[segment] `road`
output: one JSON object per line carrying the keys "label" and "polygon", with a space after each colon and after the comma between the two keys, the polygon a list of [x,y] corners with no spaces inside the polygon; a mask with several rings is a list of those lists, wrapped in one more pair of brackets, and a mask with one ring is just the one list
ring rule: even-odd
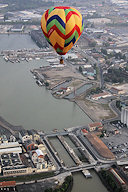
{"label": "road", "polygon": [[80,47],[74,48],[77,50],[79,50],[79,51],[83,57],[87,58],[90,62],[92,65],[96,64],[99,70],[99,74],[100,88],[103,88],[104,84],[103,73],[102,68],[100,64],[100,62],[99,62],[94,58],[87,53],[87,51],[83,51]]}
{"label": "road", "polygon": [[116,106],[116,100],[114,100],[110,102],[109,105],[110,109],[116,114],[116,117],[108,119],[102,121],[104,124],[109,123],[112,121],[119,120],[121,119],[121,113],[117,107]]}

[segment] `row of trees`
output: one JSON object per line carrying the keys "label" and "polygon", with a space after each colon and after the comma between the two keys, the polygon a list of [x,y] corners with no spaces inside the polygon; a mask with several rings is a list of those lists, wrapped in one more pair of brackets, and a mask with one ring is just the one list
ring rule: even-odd
{"label": "row of trees", "polygon": [[122,105],[121,107],[121,102],[122,101],[118,100],[116,102],[116,106],[121,112]]}
{"label": "row of trees", "polygon": [[107,74],[104,74],[104,80],[108,82],[117,83],[119,83],[128,82],[128,73],[127,72],[122,70],[121,68],[117,69],[112,68],[110,69],[109,69]]}
{"label": "row of trees", "polygon": [[67,192],[71,191],[73,183],[73,177],[71,176],[67,176],[65,179],[64,183],[60,186],[57,187],[59,188],[54,189],[50,188],[45,190],[45,192]]}
{"label": "row of trees", "polygon": [[125,54],[120,53],[122,52],[117,53],[111,52],[113,53],[108,54],[106,49],[104,48],[102,48],[101,51],[105,56],[108,56],[104,58],[106,59],[110,59],[109,58],[115,57],[115,59],[122,59],[126,61],[126,57]]}
{"label": "row of trees", "polygon": [[101,88],[100,87],[96,87],[96,88],[91,89],[90,94],[98,94],[103,92]]}
{"label": "row of trees", "polygon": [[103,179],[105,184],[106,184],[106,186],[110,191],[115,192],[124,192],[124,191],[121,185],[117,184],[117,183],[109,171],[102,170],[101,172],[100,170],[100,175]]}

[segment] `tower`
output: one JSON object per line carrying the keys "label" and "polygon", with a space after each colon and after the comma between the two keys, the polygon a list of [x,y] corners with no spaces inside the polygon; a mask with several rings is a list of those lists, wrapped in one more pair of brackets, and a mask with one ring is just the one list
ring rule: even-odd
{"label": "tower", "polygon": [[121,121],[124,125],[125,123],[128,129],[128,107],[123,107],[121,113]]}

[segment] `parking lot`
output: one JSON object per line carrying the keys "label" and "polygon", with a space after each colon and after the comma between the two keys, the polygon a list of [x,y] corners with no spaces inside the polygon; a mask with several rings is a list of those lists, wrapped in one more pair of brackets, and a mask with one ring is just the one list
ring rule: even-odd
{"label": "parking lot", "polygon": [[18,154],[16,153],[13,153],[9,154],[1,154],[0,157],[0,164],[3,168],[6,167],[10,167],[18,165],[22,165],[22,163]]}
{"label": "parking lot", "polygon": [[128,128],[127,128],[124,126],[119,122],[120,123],[112,124],[111,123],[109,130],[108,128],[106,136],[102,139],[103,141],[108,147],[115,155],[117,159],[125,158],[128,157]]}

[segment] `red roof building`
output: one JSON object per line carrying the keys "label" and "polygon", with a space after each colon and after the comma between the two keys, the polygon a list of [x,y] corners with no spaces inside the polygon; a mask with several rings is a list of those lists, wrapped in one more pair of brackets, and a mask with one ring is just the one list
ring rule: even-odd
{"label": "red roof building", "polygon": [[95,131],[96,130],[101,131],[103,128],[103,126],[101,122],[96,122],[88,124],[89,131]]}
{"label": "red roof building", "polygon": [[84,133],[82,134],[87,134],[89,132],[85,129],[80,130]]}
{"label": "red roof building", "polygon": [[16,181],[2,181],[4,182],[0,182],[0,188],[9,187],[15,187],[16,185]]}

